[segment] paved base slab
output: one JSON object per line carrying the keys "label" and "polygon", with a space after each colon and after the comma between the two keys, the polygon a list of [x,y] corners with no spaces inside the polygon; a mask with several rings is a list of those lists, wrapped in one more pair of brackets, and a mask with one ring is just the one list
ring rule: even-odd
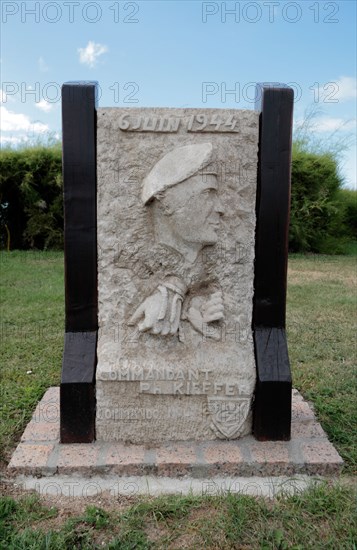
{"label": "paved base slab", "polygon": [[[281,478],[278,484],[293,476],[322,476],[339,474],[343,461],[316,420],[312,408],[295,389],[293,393],[292,426],[292,439],[288,442],[258,442],[250,435],[235,441],[222,441],[167,443],[159,446],[127,445],[120,443],[97,442],[90,444],[59,444],[59,388],[52,387],[48,390],[38,405],[30,422],[26,428],[8,466],[8,473],[17,479],[20,475],[27,486],[31,485],[30,478],[34,476],[38,478],[52,476],[53,488],[60,478],[77,479],[86,479],[93,480],[100,477],[102,483],[134,483],[136,487],[152,486],[154,492],[181,492],[182,488],[194,487],[202,493],[203,483],[213,483],[220,487],[222,480],[227,484],[248,485],[253,478]],[[36,479],[33,483],[43,484],[51,481]]]}
{"label": "paved base slab", "polygon": [[63,476],[59,475],[39,478],[20,475],[15,480],[15,484],[23,490],[35,491],[43,496],[65,497],[72,498],[107,497],[129,497],[138,495],[157,496],[165,494],[198,495],[216,496],[231,493],[236,493],[273,498],[280,494],[293,494],[303,491],[312,484],[321,482],[324,478],[306,475],[267,477],[215,477],[211,479],[193,479],[188,477],[174,478],[151,476],[138,476],[120,477],[112,475],[103,476],[94,476],[90,478],[79,476]]}

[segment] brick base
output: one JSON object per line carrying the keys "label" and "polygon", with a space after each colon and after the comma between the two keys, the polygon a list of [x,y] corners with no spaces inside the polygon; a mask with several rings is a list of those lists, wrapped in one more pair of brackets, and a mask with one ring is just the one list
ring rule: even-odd
{"label": "brick base", "polygon": [[137,445],[125,445],[121,443],[63,444],[59,444],[59,388],[51,387],[38,405],[30,422],[26,428],[8,466],[8,473],[15,476],[21,474],[29,476],[70,475],[76,474],[86,477],[97,475],[144,476],[208,478],[216,476],[288,476],[298,474],[321,475],[337,475],[343,466],[343,461],[316,420],[312,409],[297,391],[293,390],[292,421],[292,439],[288,442],[258,442],[251,435],[235,441],[213,441],[201,443],[189,442],[171,443],[149,448]]}

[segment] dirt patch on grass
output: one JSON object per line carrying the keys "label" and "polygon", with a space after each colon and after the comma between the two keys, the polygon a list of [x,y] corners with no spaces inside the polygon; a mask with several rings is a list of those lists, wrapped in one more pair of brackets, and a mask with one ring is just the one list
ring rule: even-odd
{"label": "dirt patch on grass", "polygon": [[165,525],[162,525],[157,522],[153,520],[154,521],[151,521],[145,525],[144,531],[147,536],[149,541],[154,543],[158,543],[160,540],[169,535],[169,531],[166,527]]}
{"label": "dirt patch on grass", "polygon": [[[222,529],[217,529],[218,517],[222,512],[222,510],[218,510],[213,503],[209,504],[204,504],[198,508],[194,508],[186,519],[184,525],[182,526],[183,532],[177,536],[168,548],[173,550],[177,548],[203,548],[207,546],[206,536],[210,539],[209,548],[221,548],[225,547],[225,536]],[[204,532],[206,529],[206,534]]]}

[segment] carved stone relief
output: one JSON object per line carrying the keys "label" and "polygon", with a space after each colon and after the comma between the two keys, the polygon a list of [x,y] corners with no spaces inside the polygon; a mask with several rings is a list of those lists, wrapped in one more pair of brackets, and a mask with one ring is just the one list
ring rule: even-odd
{"label": "carved stone relief", "polygon": [[[98,256],[99,332],[97,382],[97,438],[138,443],[173,440],[237,438],[251,431],[250,407],[255,381],[255,368],[251,329],[254,259],[255,195],[258,134],[258,115],[253,111],[173,109],[100,109],[98,113]],[[123,411],[138,410],[135,419],[129,420]]]}
{"label": "carved stone relief", "polygon": [[[212,165],[213,147],[211,143],[185,145],[171,151],[158,161],[144,180],[141,201],[151,209],[154,222],[156,242],[174,250],[182,256],[186,271],[196,262],[199,254],[205,246],[215,244],[219,238],[217,234],[223,209],[217,194],[218,185],[217,176]],[[194,329],[203,335],[203,324],[224,319],[224,309],[222,292],[218,285],[216,290],[210,295],[196,295],[185,301],[190,282],[177,275],[170,273],[158,286],[139,306],[128,321],[129,326],[137,324],[139,332],[147,331],[157,335],[174,335],[178,332],[181,341],[183,332],[179,330],[181,315],[190,322]]]}

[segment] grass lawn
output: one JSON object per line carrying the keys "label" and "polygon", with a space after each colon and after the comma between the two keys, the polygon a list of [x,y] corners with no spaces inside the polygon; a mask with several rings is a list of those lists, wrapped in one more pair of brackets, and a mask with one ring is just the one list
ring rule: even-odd
{"label": "grass lawn", "polygon": [[289,261],[287,312],[287,325],[289,352],[293,376],[293,384],[305,397],[313,402],[319,421],[346,463],[345,472],[357,473],[357,387],[356,368],[357,256],[319,256],[305,257],[295,255]]}
{"label": "grass lawn", "polygon": [[0,417],[0,457],[2,461],[8,460],[15,443],[19,438],[35,407],[47,388],[60,383],[61,358],[63,347],[64,317],[63,254],[54,252],[36,253],[15,251],[10,253],[1,253],[0,259],[1,279],[1,327],[2,367],[0,373],[1,392]]}
{"label": "grass lawn", "polygon": [[[109,548],[222,548],[303,549],[308,548],[357,549],[355,497],[352,489],[327,484],[293,497],[283,497],[274,502],[246,496],[204,497],[168,497],[156,499],[136,499],[128,508],[118,504],[117,509],[107,510],[90,505],[80,516],[72,511],[68,520],[60,507],[51,507],[35,495],[15,499],[6,496],[0,499],[0,549]],[[321,424],[345,461],[344,474],[350,476],[356,473],[357,458],[356,415],[355,327],[356,313],[356,256],[298,256],[289,259],[287,323],[289,349],[295,387],[308,399],[312,401]],[[0,254],[2,288],[1,341],[2,345],[0,446],[2,465],[7,463],[18,440],[38,401],[49,386],[59,384],[60,378],[64,320],[63,253],[13,252]]]}
{"label": "grass lawn", "polygon": [[281,498],[274,502],[254,497],[231,495],[219,497],[174,496],[138,499],[129,508],[107,511],[96,506],[87,506],[84,512],[66,520],[58,527],[58,508],[41,505],[38,495],[32,495],[16,501],[7,497],[0,500],[0,548],[11,550],[34,549],[58,550],[79,548],[87,550],[104,548],[113,550],[146,549],[169,549],[187,548],[196,550],[207,549],[318,550],[354,550],[357,535],[354,515],[355,507],[352,490],[322,485],[292,497]]}

